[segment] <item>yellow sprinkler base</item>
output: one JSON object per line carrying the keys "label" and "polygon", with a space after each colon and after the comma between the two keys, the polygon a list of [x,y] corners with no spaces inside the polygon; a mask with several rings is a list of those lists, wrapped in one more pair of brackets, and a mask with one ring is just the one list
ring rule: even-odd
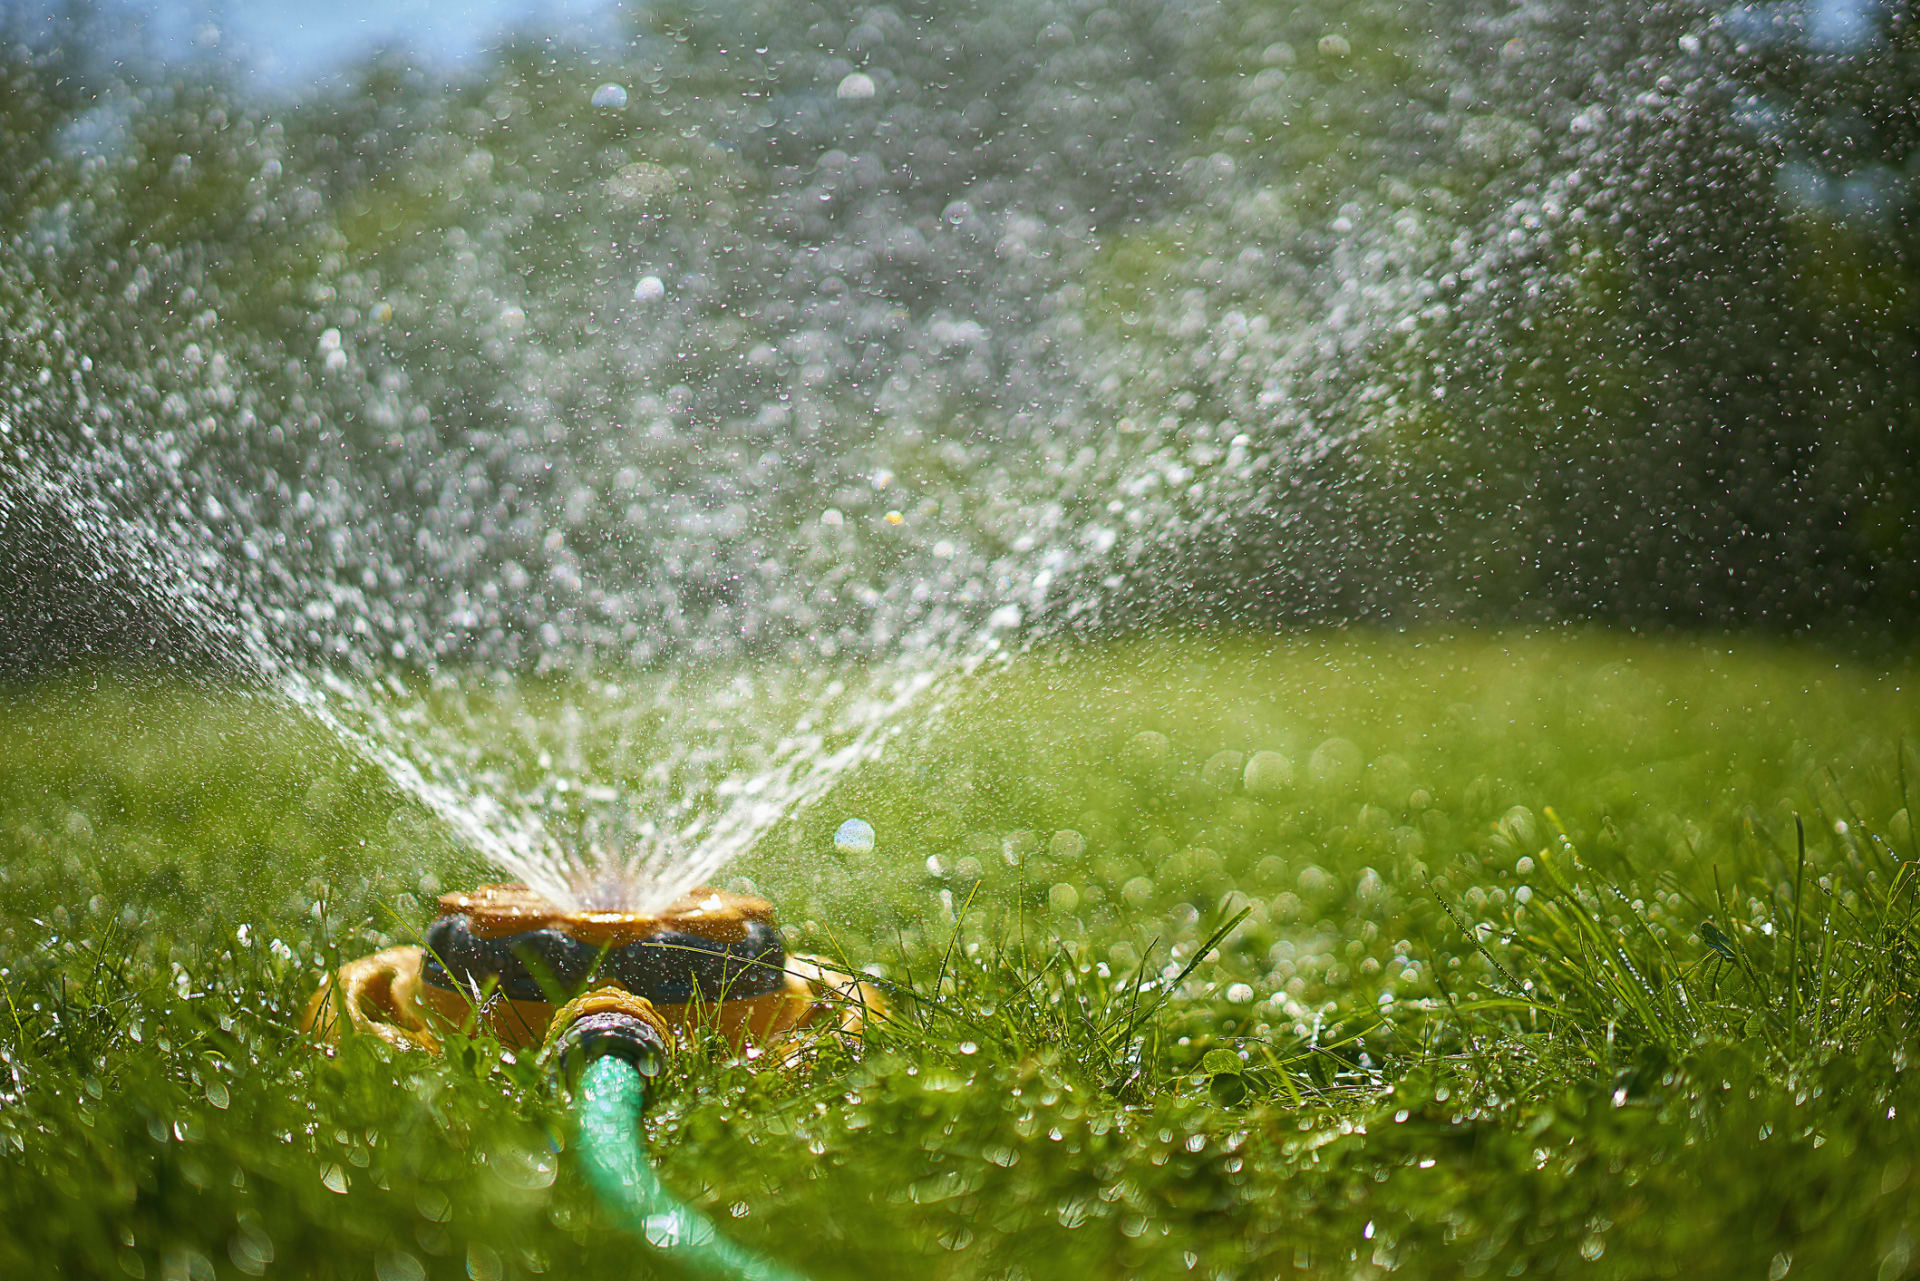
{"label": "yellow sprinkler base", "polygon": [[580,1002],[625,1002],[644,1009],[643,1019],[682,1042],[702,1029],[716,1032],[738,1051],[761,1050],[783,1065],[794,1064],[818,1040],[804,1031],[857,1039],[869,1017],[884,1013],[884,1002],[873,986],[811,957],[786,955],[771,924],[770,904],[703,888],[659,915],[561,912],[517,886],[492,886],[472,895],[447,895],[426,946],[393,947],[345,964],[315,993],[306,1009],[303,1030],[330,1045],[348,1029],[380,1038],[398,1048],[438,1051],[445,1034],[487,1034],[514,1048],[534,1047],[585,1011]]}

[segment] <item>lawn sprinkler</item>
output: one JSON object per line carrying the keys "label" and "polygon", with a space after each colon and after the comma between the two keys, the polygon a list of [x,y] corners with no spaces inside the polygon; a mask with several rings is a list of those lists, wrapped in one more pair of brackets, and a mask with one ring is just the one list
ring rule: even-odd
{"label": "lawn sprinkler", "polygon": [[520,884],[493,884],[439,898],[439,914],[420,945],[393,947],[343,965],[309,1002],[304,1026],[325,1041],[334,1043],[346,1027],[371,1034],[399,1047],[437,1050],[447,1032],[485,1032],[514,1048],[543,1045],[566,1029],[556,1025],[556,1013],[582,994],[611,991],[642,1000],[680,1040],[702,1027],[716,1031],[737,1049],[799,1051],[806,1029],[856,1035],[880,1001],[872,987],[813,958],[787,955],[768,901],[709,888],[695,889],[656,913],[562,909]]}
{"label": "lawn sprinkler", "polygon": [[609,1211],[628,1228],[702,1276],[757,1281],[799,1281],[795,1275],[730,1243],[701,1213],[679,1202],[662,1186],[647,1162],[638,1124],[650,1083],[676,1048],[707,1028],[737,1049],[787,1068],[802,1062],[819,1034],[854,1039],[883,1007],[875,988],[814,958],[787,954],[769,903],[759,898],[701,887],[654,913],[562,909],[520,884],[496,884],[442,896],[423,945],[392,947],[341,966],[310,1000],[303,1027],[329,1045],[351,1028],[403,1048],[437,1052],[451,1032],[485,1033],[514,1048],[540,1046],[558,1081],[572,1091],[581,1164]]}

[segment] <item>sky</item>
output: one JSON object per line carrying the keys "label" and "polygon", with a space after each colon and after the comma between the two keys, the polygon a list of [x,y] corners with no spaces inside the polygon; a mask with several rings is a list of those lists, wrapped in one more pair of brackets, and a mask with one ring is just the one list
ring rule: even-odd
{"label": "sky", "polygon": [[[167,57],[217,53],[245,68],[258,87],[270,92],[297,93],[321,84],[362,55],[385,44],[402,43],[429,63],[453,66],[482,52],[515,27],[534,19],[548,32],[593,26],[620,8],[618,0],[96,0],[123,25],[127,38]],[[51,14],[61,8],[61,0],[0,0],[0,7]]]}

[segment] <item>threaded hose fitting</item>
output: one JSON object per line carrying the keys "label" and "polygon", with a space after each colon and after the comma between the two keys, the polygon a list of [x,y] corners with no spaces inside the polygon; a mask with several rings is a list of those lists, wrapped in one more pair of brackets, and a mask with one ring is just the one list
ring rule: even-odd
{"label": "threaded hose fitting", "polygon": [[630,1063],[643,1079],[658,1077],[672,1049],[671,1031],[649,1001],[617,988],[608,987],[582,996],[562,1007],[552,1021],[543,1054],[552,1069],[570,1089],[577,1084],[587,1064],[611,1055]]}

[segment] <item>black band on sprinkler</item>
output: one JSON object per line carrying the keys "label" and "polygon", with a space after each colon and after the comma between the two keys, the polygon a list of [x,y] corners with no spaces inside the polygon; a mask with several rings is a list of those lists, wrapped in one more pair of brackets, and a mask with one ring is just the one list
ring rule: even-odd
{"label": "black band on sprinkler", "polygon": [[784,990],[786,955],[777,931],[764,921],[748,920],[742,940],[727,944],[686,932],[667,930],[605,952],[558,929],[544,928],[491,938],[475,935],[465,915],[440,917],[429,930],[422,979],[432,986],[463,991],[497,980],[497,990],[512,1000],[543,1001],[571,997],[597,976],[658,1004],[681,1005],[698,999],[711,1002],[760,996]]}

